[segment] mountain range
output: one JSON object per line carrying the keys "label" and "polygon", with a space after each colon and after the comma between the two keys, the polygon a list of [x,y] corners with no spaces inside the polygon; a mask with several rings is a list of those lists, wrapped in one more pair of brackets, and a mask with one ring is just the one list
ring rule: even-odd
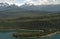
{"label": "mountain range", "polygon": [[35,5],[30,3],[30,4],[25,3],[24,5],[20,6],[13,4],[9,5],[8,3],[0,3],[0,11],[3,10],[8,10],[13,9],[11,10],[15,9],[13,10],[18,9],[22,10],[20,9],[25,10],[33,10],[46,11],[60,11],[60,5],[59,4],[57,5]]}
{"label": "mountain range", "polygon": [[20,6],[13,4],[9,5],[8,3],[0,3],[0,18],[4,18],[8,17],[8,18],[12,17],[13,18],[18,16],[22,16],[26,14],[26,15],[30,14],[28,15],[32,14],[35,15],[33,14],[38,14],[42,12],[44,13],[45,12],[60,12],[60,5],[59,4],[57,5],[35,5],[30,3],[30,4],[25,3],[24,5]]}

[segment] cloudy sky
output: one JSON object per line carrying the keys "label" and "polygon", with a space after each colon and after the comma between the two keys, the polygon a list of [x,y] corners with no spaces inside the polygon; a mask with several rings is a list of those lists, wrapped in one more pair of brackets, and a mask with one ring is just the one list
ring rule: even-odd
{"label": "cloudy sky", "polygon": [[14,3],[18,5],[21,5],[25,3],[31,3],[36,5],[40,5],[45,4],[43,5],[51,4],[60,4],[59,1],[60,3],[60,0],[0,0],[0,2],[4,2],[5,3],[6,2],[10,4],[13,4]]}

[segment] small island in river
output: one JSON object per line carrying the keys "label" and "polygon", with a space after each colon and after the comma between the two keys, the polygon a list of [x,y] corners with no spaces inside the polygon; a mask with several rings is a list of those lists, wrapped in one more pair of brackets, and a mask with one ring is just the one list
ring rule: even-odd
{"label": "small island in river", "polygon": [[46,31],[41,32],[43,31],[39,31],[37,32],[21,32],[13,33],[13,36],[16,37],[44,37],[51,36],[55,34],[59,33],[59,31],[50,31],[44,32]]}

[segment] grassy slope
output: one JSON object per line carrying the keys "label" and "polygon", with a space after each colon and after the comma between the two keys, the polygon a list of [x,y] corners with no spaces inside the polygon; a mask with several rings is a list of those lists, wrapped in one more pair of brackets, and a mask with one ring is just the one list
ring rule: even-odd
{"label": "grassy slope", "polygon": [[50,29],[49,28],[55,29],[55,28],[59,29],[60,27],[60,13],[48,13],[44,14],[46,13],[40,14],[42,13],[36,15],[35,13],[35,15],[31,15],[27,14],[27,16],[25,13],[25,16],[22,16],[18,18],[14,19],[7,19],[3,20],[5,19],[0,19],[0,28],[12,28],[19,29],[17,28],[28,29],[48,29],[46,28]]}

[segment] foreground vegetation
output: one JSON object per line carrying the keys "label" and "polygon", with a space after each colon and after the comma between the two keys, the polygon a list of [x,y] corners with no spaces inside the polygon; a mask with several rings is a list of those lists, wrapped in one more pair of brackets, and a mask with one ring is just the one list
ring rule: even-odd
{"label": "foreground vegetation", "polygon": [[36,30],[45,29],[51,29],[49,28],[53,29],[57,29],[58,30],[59,29],[60,31],[60,13],[46,13],[48,14],[44,14],[36,16],[30,16],[22,17],[14,19],[9,19],[3,20],[5,19],[0,19],[0,29],[31,29],[33,30],[38,29]]}
{"label": "foreground vegetation", "polygon": [[60,32],[56,31],[46,31],[48,32],[44,31],[45,32],[39,31],[41,32],[37,31],[39,32],[21,32],[13,33],[13,36],[16,37],[42,37],[51,36],[55,34],[60,33]]}
{"label": "foreground vegetation", "polygon": [[[23,16],[23,17],[20,17],[15,19],[6,19],[4,20],[4,19],[0,19],[0,29],[28,29],[28,30],[43,30],[44,32],[41,33],[41,32],[34,32],[34,33],[29,32],[28,34],[27,32],[26,33],[24,32],[24,33],[19,33],[17,34],[18,37],[20,35],[20,36],[24,36],[25,37],[25,36],[30,36],[31,35],[31,36],[42,36],[48,34],[48,33],[56,32],[56,31],[60,31],[60,13],[47,13],[47,14],[41,14],[41,15],[39,14],[39,15],[36,15],[36,16],[34,15],[34,16]],[[26,34],[27,33],[27,34]]]}

